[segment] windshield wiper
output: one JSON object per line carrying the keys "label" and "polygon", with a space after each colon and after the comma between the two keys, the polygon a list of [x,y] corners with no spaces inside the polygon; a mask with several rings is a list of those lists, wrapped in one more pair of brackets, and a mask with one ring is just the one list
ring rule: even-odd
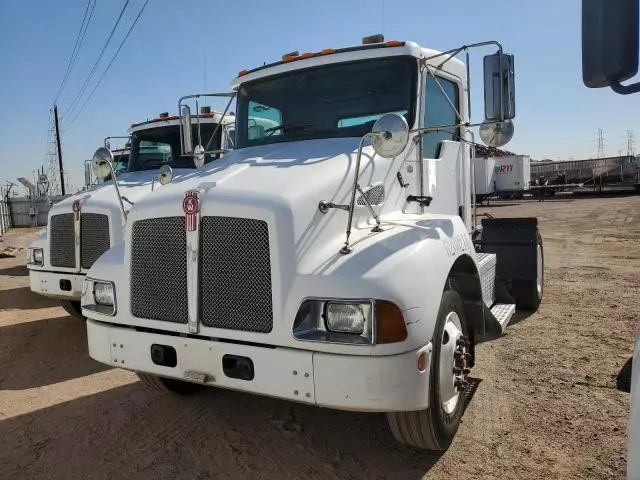
{"label": "windshield wiper", "polygon": [[265,129],[263,133],[272,133],[266,137],[270,136],[277,131],[281,130],[286,133],[286,132],[298,130],[305,130],[315,125],[313,123],[309,123],[297,125],[288,124],[284,123],[276,126]]}

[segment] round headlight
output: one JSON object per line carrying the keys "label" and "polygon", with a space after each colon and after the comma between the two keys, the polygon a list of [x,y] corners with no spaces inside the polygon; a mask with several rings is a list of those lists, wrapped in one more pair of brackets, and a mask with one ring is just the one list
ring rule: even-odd
{"label": "round headlight", "polygon": [[43,250],[41,249],[34,249],[33,254],[34,252],[34,258],[33,256],[34,262],[34,263],[39,264],[43,264]]}

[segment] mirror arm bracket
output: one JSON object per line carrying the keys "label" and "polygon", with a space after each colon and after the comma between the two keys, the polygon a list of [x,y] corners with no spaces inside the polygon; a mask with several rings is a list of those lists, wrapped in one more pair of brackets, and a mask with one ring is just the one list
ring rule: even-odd
{"label": "mirror arm bracket", "polygon": [[610,88],[617,94],[625,95],[632,94],[640,92],[640,81],[630,85],[622,85],[620,82],[616,81],[610,84]]}

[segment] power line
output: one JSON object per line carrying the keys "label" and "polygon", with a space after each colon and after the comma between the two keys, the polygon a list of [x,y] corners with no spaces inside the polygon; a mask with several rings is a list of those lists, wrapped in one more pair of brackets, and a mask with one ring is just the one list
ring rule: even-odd
{"label": "power line", "polygon": [[[76,38],[74,46],[62,80],[53,102],[55,105],[69,77],[76,60],[84,39],[96,5],[97,0],[88,0],[78,34]],[[93,1],[90,13],[89,8]],[[87,15],[89,12],[88,18],[87,20]]]}
{"label": "power line", "polygon": [[81,88],[69,107],[67,114],[70,115],[71,113],[78,104],[80,99],[86,90],[88,85],[96,70],[98,65],[104,54],[112,38],[115,31],[121,20],[125,10],[131,0],[126,0],[124,5],[108,37],[100,53],[89,74]]}
{"label": "power line", "polygon": [[116,58],[142,14],[150,0],[146,0],[137,15],[133,23],[126,34],[117,50],[111,59],[105,70],[92,90],[82,105],[73,118],[67,125],[67,127],[71,125],[78,117],[99,86],[112,65]]}

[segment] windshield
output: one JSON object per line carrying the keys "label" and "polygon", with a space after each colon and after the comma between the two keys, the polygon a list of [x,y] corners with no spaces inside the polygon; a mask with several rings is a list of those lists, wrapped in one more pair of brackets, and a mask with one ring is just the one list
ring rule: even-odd
{"label": "windshield", "polygon": [[129,154],[127,153],[127,154],[114,155],[114,160],[113,167],[116,173],[120,173],[126,171],[129,161]]}
{"label": "windshield", "polygon": [[414,57],[389,57],[381,59],[371,59],[312,68],[249,82],[240,87],[237,99],[236,148],[273,143],[315,138],[344,137],[359,137],[371,131],[374,122],[383,114],[393,112],[404,115],[409,125],[413,124],[415,97],[417,81],[417,63]]}
{"label": "windshield", "polygon": [[[131,148],[128,171],[138,171],[156,169],[166,164],[174,168],[195,168],[193,160],[190,156],[181,156],[180,135],[180,130],[178,125],[163,126],[137,132],[132,135]],[[201,122],[201,132],[203,145],[207,144],[218,124]],[[208,149],[215,150],[220,149],[221,128],[219,129],[214,140]],[[193,136],[193,144],[198,145],[197,132],[197,127],[194,121]],[[218,157],[218,155],[205,155],[205,164]]]}

